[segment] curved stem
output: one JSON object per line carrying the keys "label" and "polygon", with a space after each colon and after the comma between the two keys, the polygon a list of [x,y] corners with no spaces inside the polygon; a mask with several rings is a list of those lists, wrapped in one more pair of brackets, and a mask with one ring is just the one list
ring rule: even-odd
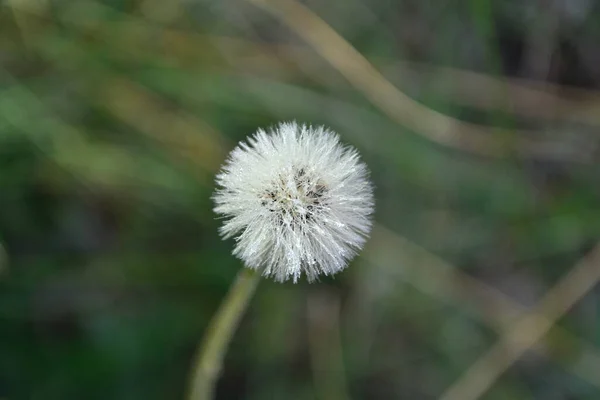
{"label": "curved stem", "polygon": [[214,387],[221,371],[225,353],[242,316],[260,280],[260,274],[247,268],[242,268],[238,274],[235,281],[211,321],[194,361],[188,396],[188,400],[211,400],[214,395]]}

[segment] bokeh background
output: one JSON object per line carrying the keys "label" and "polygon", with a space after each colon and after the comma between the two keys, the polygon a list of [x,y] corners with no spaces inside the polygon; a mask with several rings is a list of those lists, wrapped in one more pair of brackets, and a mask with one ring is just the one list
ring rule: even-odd
{"label": "bokeh background", "polygon": [[[520,314],[531,310],[554,286],[564,281],[600,238],[600,4],[592,0],[478,0],[466,1],[380,0],[308,1],[284,0],[13,0],[0,2],[0,399],[183,399],[193,356],[205,329],[242,264],[231,255],[232,241],[220,241],[210,198],[215,173],[234,144],[256,130],[286,120],[326,125],[339,132],[343,141],[358,148],[371,171],[376,190],[375,229],[366,249],[344,272],[313,285],[262,281],[229,349],[217,391],[217,399],[436,399],[465,376],[477,360],[513,329]],[[600,399],[600,291],[575,285],[572,292],[582,291],[573,308],[555,315],[554,327],[489,385],[481,399]],[[594,286],[600,261],[590,258],[588,285]],[[569,303],[568,294],[560,292],[555,301]]]}

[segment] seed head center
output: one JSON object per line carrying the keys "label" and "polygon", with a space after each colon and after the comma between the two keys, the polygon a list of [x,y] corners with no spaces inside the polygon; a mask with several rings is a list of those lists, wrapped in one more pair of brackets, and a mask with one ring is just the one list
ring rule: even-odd
{"label": "seed head center", "polygon": [[261,195],[261,205],[273,213],[276,213],[285,220],[307,220],[312,218],[323,206],[323,199],[327,190],[326,186],[319,177],[312,173],[307,172],[308,168],[294,168],[291,174],[281,174],[272,184],[270,188]]}

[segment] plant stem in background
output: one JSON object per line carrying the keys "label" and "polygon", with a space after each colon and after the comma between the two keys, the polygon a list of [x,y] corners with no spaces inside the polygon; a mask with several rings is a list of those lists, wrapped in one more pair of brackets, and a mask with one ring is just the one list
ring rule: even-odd
{"label": "plant stem in background", "polygon": [[211,321],[198,352],[194,361],[188,396],[188,400],[209,400],[213,398],[215,385],[221,371],[224,357],[229,344],[234,333],[260,280],[260,274],[248,268],[242,268],[238,274],[226,297]]}

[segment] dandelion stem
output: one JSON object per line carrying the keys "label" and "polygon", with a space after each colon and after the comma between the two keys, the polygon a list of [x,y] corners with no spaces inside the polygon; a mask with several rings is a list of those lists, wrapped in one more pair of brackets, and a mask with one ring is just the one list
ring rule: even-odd
{"label": "dandelion stem", "polygon": [[188,400],[211,400],[214,395],[214,387],[221,371],[224,357],[229,344],[260,279],[260,274],[247,268],[242,268],[236,278],[225,298],[211,321],[194,361],[188,396]]}

